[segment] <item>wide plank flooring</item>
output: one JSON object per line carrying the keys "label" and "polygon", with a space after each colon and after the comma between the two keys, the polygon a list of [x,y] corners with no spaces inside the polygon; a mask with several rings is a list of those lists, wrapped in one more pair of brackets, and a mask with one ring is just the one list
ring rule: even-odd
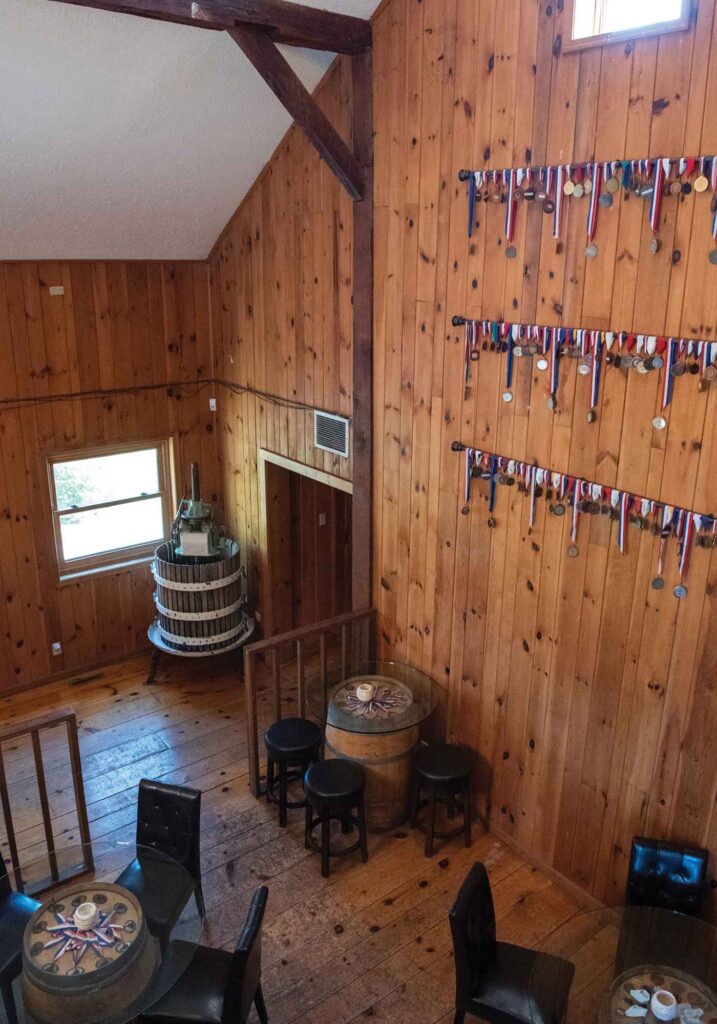
{"label": "wide plank flooring", "polygon": [[[202,846],[204,888],[208,911],[204,943],[230,948],[236,938],[253,888],[265,882],[270,889],[264,944],[264,984],[271,1024],[346,1024],[366,1018],[396,1024],[442,1024],[453,1020],[453,964],[447,912],[472,861],[482,859],[489,867],[501,939],[532,946],[580,907],[573,896],[477,825],[471,850],[458,839],[444,845],[430,861],[423,857],[422,837],[406,828],[369,838],[369,863],[350,857],[333,862],[331,879],[321,879],[318,856],[304,849],[301,812],[293,812],[288,829],[279,830],[273,808],[253,798],[248,788],[243,683],[223,664],[166,660],[155,687],[143,686],[149,659],[137,657],[114,667],[0,700],[0,720],[4,724],[72,705],[78,716],[85,785],[93,842],[133,838],[137,782],[145,776],[202,789]],[[26,863],[44,854],[43,834],[30,744],[14,741],[3,748],[21,858]],[[59,734],[46,733],[43,744],[55,833],[60,850],[78,843],[67,746]],[[260,718],[269,714],[269,687]],[[7,839],[1,835],[0,850],[8,857]]]}

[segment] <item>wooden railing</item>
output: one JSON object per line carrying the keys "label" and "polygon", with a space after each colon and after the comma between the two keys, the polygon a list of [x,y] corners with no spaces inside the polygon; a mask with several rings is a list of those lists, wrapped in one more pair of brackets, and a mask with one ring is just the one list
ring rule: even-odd
{"label": "wooden railing", "polygon": [[93,866],[89,826],[83,780],[76,717],[74,709],[61,709],[48,715],[24,721],[0,730],[0,804],[2,808],[12,867],[14,871],[16,887],[22,891],[24,886],[3,753],[3,744],[30,736],[31,742],[51,878],[48,884],[60,881],[60,876],[42,750],[41,733],[64,725],[66,729],[79,832],[82,845],[84,870],[91,870]]}
{"label": "wooden railing", "polygon": [[247,704],[247,740],[251,792],[258,797],[261,793],[259,758],[259,739],[257,687],[259,666],[263,665],[270,681],[273,694],[272,720],[280,719],[286,711],[287,698],[282,671],[282,655],[288,655],[287,661],[295,668],[296,696],[292,701],[292,714],[304,715],[306,700],[306,666],[307,650],[317,661],[314,674],[323,683],[329,671],[341,669],[344,673],[349,665],[372,660],[374,656],[375,632],[375,609],[365,609],[357,612],[350,612],[248,645],[244,651],[244,669]]}

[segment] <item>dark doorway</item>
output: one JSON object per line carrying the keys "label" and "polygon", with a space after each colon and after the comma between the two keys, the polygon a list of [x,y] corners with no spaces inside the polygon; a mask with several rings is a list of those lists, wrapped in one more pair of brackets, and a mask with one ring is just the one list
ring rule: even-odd
{"label": "dark doorway", "polygon": [[267,553],[266,635],[275,635],[350,611],[351,605],[351,494],[281,466],[266,462]]}

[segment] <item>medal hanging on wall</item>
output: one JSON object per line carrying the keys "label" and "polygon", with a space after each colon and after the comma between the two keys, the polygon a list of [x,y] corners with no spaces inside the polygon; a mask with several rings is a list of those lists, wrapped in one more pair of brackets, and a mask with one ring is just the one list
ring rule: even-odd
{"label": "medal hanging on wall", "polygon": [[670,172],[672,162],[668,159],[656,159],[654,168],[652,193],[650,197],[649,220],[653,235],[648,247],[652,254],[657,254],[662,246],[658,237],[663,189]]}
{"label": "medal hanging on wall", "polygon": [[602,164],[596,162],[587,166],[593,170],[591,176],[587,179],[586,184],[590,181],[589,198],[589,204],[587,218],[587,246],[584,254],[591,259],[595,258],[598,253],[598,248],[594,241],[599,206],[602,172]]}
{"label": "medal hanging on wall", "polygon": [[506,191],[505,239],[507,243],[505,251],[506,258],[512,259],[516,257],[517,251],[513,243],[515,228],[516,204],[516,169],[511,169],[503,172],[503,181]]}
{"label": "medal hanging on wall", "polygon": [[651,582],[651,587],[656,590],[660,590],[664,588],[665,584],[663,573],[664,557],[667,541],[672,532],[672,525],[673,510],[672,506],[664,505],[659,518],[658,528],[660,537],[658,549],[658,554],[657,575]]}
{"label": "medal hanging on wall", "polygon": [[679,558],[678,568],[680,580],[679,584],[675,587],[673,593],[679,600],[687,596],[688,590],[685,581],[687,576],[694,537],[696,516],[692,513],[681,509],[678,514],[676,533],[680,541]]}
{"label": "medal hanging on wall", "polygon": [[710,206],[711,212],[711,233],[714,245],[708,256],[709,262],[713,265],[717,265],[717,156],[712,156],[710,163],[710,183],[712,191],[712,197]]}

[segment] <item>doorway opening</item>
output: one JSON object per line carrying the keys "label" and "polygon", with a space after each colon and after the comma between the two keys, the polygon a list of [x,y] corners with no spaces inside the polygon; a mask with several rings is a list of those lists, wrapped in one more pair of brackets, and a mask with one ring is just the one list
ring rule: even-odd
{"label": "doorway opening", "polygon": [[352,567],[351,534],[352,499],[350,482],[284,459],[274,461],[269,453],[263,453],[266,511],[266,572],[264,592],[265,636],[274,636],[348,612],[351,607],[351,575]]}

